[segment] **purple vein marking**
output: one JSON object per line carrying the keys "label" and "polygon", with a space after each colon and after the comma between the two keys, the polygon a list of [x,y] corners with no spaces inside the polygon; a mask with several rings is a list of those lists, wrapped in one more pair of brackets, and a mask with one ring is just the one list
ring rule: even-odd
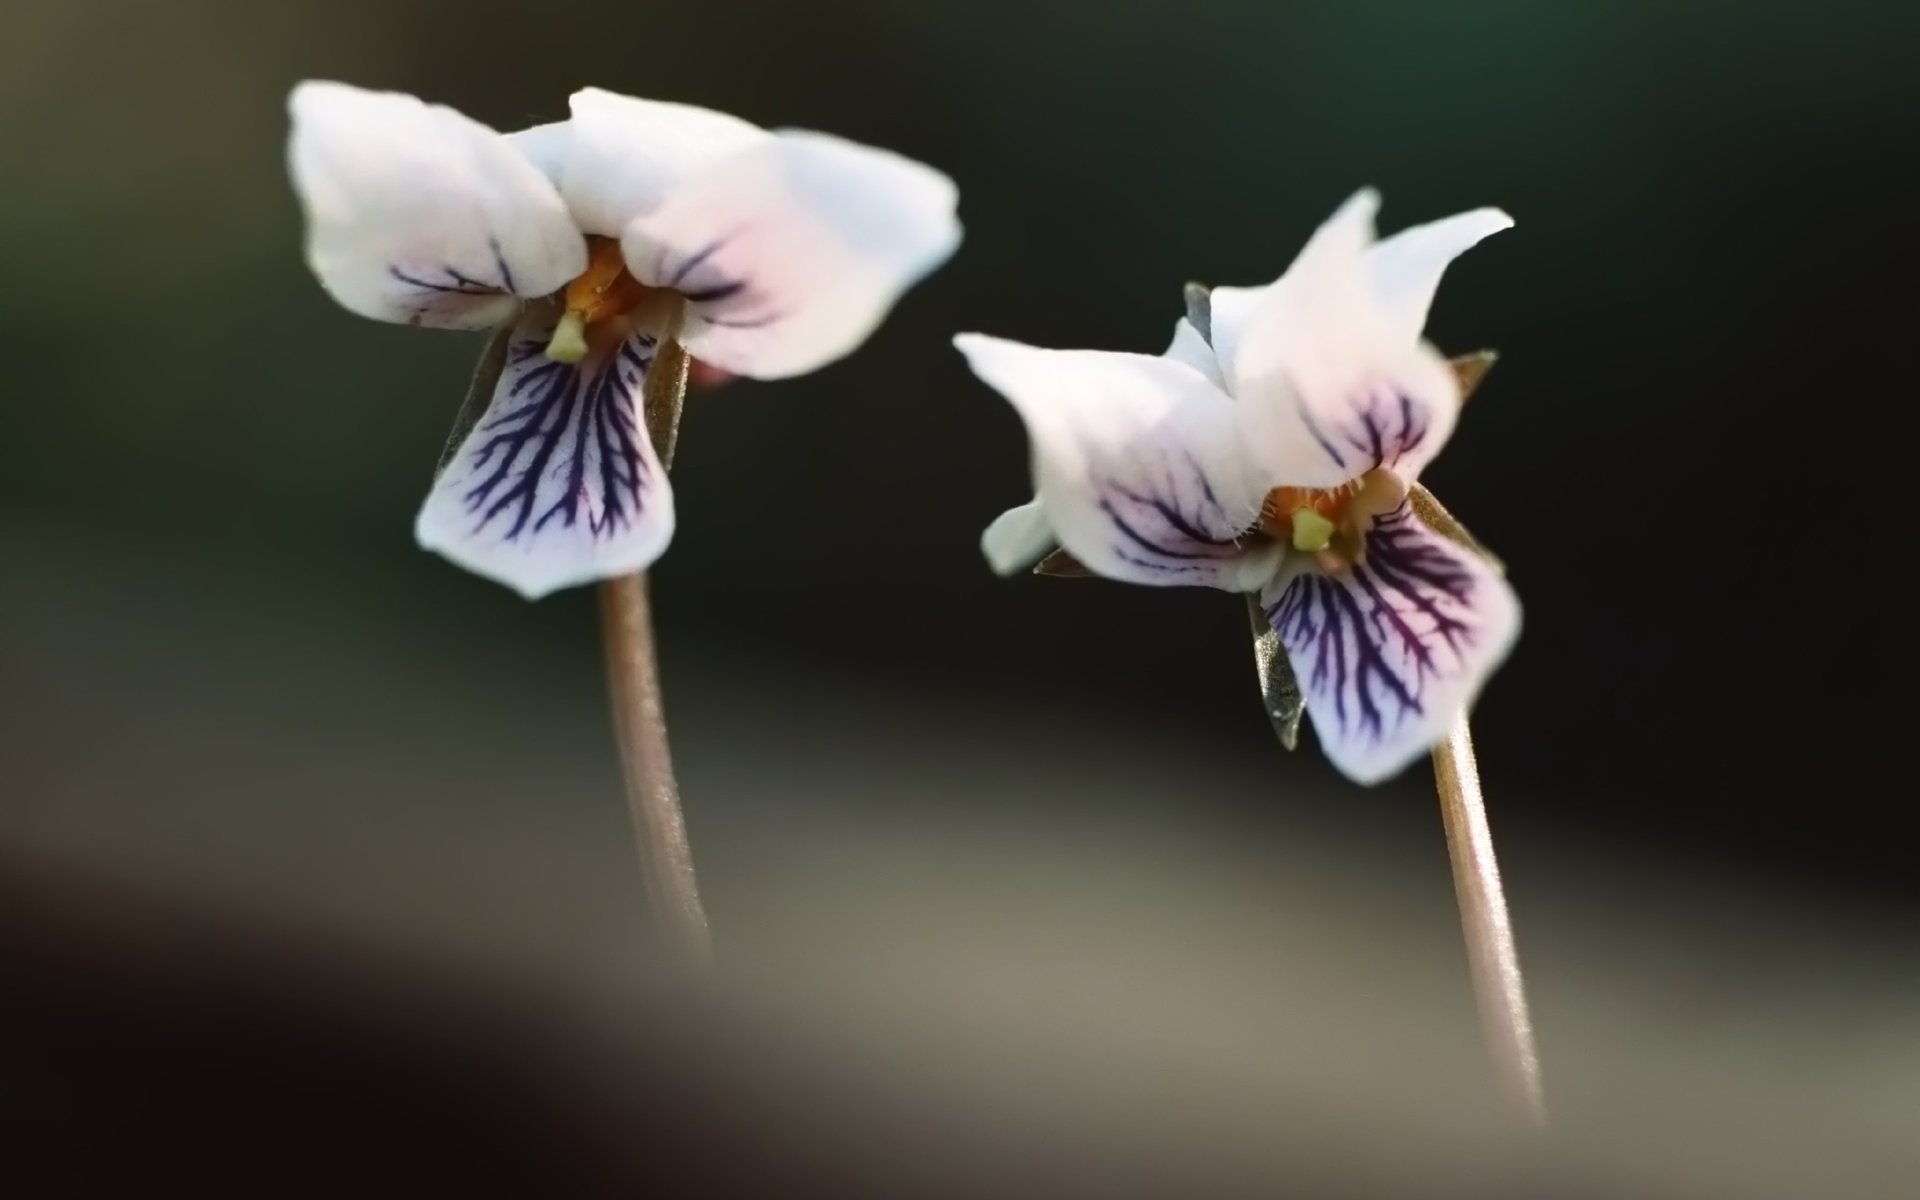
{"label": "purple vein marking", "polygon": [[[1395,465],[1404,455],[1425,440],[1431,428],[1423,411],[1417,411],[1411,396],[1392,388],[1376,387],[1352,407],[1350,423],[1344,421],[1337,428],[1340,440],[1367,464],[1356,468],[1356,473],[1375,467]],[[1299,411],[1303,424],[1319,446],[1338,467],[1349,467],[1348,456],[1303,404]],[[1397,430],[1389,434],[1389,427],[1397,423]]]}
{"label": "purple vein marking", "polygon": [[[470,464],[476,474],[490,467],[490,472],[463,495],[465,505],[477,518],[475,535],[502,516],[508,522],[502,536],[511,541],[530,529],[537,534],[554,521],[569,529],[579,522],[584,505],[587,529],[597,537],[631,525],[643,506],[642,492],[650,473],[639,443],[637,398],[655,346],[653,338],[631,337],[593,375],[571,365],[545,360],[527,365],[544,343],[527,339],[510,349],[511,369],[521,372],[507,388],[508,401],[519,400],[517,407],[484,422],[479,432],[489,435],[471,450]],[[536,515],[536,505],[549,495],[553,499]]]}
{"label": "purple vein marking", "polygon": [[[748,292],[751,286],[749,279],[723,277],[698,286],[689,284],[691,277],[746,230],[742,227],[733,229],[697,250],[678,266],[667,280],[666,286],[680,293],[683,298],[694,304],[718,304],[735,299]],[[724,316],[701,313],[701,319],[712,325],[737,329],[755,329],[770,325],[784,318],[785,314],[775,312],[756,316],[735,314]]]}
{"label": "purple vein marking", "polygon": [[[1309,665],[1306,683],[1309,703],[1332,704],[1329,716],[1341,730],[1379,741],[1409,717],[1424,713],[1424,690],[1447,669],[1439,654],[1442,648],[1458,660],[1472,644],[1477,632],[1470,618],[1475,577],[1457,556],[1417,526],[1405,504],[1377,522],[1368,537],[1368,557],[1341,578],[1305,573],[1294,580],[1266,615],[1297,665]],[[1416,618],[1432,627],[1418,628]]]}
{"label": "purple vein marking", "polygon": [[517,294],[518,291],[498,237],[489,238],[489,243],[494,255],[496,268],[501,281],[501,286],[505,291]]}
{"label": "purple vein marking", "polygon": [[395,264],[388,264],[388,274],[397,281],[426,292],[445,295],[486,296],[516,292],[513,276],[505,257],[501,244],[497,238],[489,238],[489,246],[492,253],[498,282],[491,282],[467,275],[449,264],[441,264],[435,269],[447,279],[443,282],[411,272]]}
{"label": "purple vein marking", "polygon": [[743,280],[729,280],[698,290],[683,290],[681,294],[683,298],[692,303],[712,303],[730,299],[746,289],[747,283]]}
{"label": "purple vein marking", "polygon": [[716,238],[688,257],[673,273],[666,283],[669,288],[679,290],[692,273],[735,239],[742,231],[736,228]]}
{"label": "purple vein marking", "polygon": [[1163,475],[1147,490],[1110,478],[1098,484],[1097,506],[1121,537],[1110,549],[1122,562],[1167,574],[1190,575],[1211,573],[1210,564],[1235,557],[1240,551],[1238,527],[1227,516],[1198,461],[1185,454],[1185,475],[1177,473],[1173,461],[1162,460]]}
{"label": "purple vein marking", "polygon": [[474,295],[497,295],[498,289],[487,287],[446,268],[442,268],[453,283],[439,283],[414,276],[390,264],[389,273],[395,280],[425,291],[441,294]]}

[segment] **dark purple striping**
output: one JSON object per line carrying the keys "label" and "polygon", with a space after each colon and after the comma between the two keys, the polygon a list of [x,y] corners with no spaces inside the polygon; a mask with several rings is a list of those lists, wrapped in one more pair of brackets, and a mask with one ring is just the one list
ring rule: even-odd
{"label": "dark purple striping", "polygon": [[1304,405],[1300,405],[1299,412],[1302,422],[1321,449],[1332,459],[1336,466],[1347,467],[1347,460],[1333,442],[1320,428]]}
{"label": "dark purple striping", "polygon": [[[1198,461],[1186,455],[1186,479],[1192,485],[1184,490],[1170,468],[1155,491],[1146,491],[1109,479],[1100,485],[1097,506],[1121,536],[1111,549],[1122,562],[1169,574],[1211,574],[1209,565],[1238,555],[1240,526],[1227,516]],[[1200,494],[1190,511],[1182,501],[1182,490]]]}
{"label": "dark purple striping", "polygon": [[[588,375],[577,366],[545,359],[529,362],[543,351],[544,340],[520,339],[509,349],[509,370],[519,373],[505,389],[506,399],[518,406],[479,425],[470,463],[476,474],[492,463],[492,471],[463,495],[464,504],[478,519],[475,535],[504,514],[510,522],[502,536],[511,541],[530,529],[537,534],[555,520],[568,529],[579,523],[583,503],[592,495],[601,501],[599,513],[587,510],[587,528],[598,537],[629,525],[642,508],[642,489],[650,472],[639,445],[638,396],[656,344],[652,337],[637,335],[626,340],[596,374]],[[541,512],[534,512],[550,467],[563,452],[566,477],[559,496]],[[594,478],[589,489],[590,460]]]}
{"label": "dark purple striping", "polygon": [[496,267],[501,281],[501,285],[505,291],[517,294],[518,291],[498,237],[489,238],[489,244],[494,254]]}
{"label": "dark purple striping", "polygon": [[[1423,690],[1441,670],[1435,654],[1443,646],[1457,658],[1470,647],[1478,632],[1467,618],[1476,580],[1460,553],[1419,526],[1405,503],[1378,521],[1367,536],[1367,557],[1339,579],[1312,572],[1298,576],[1266,614],[1297,668],[1305,668],[1306,699],[1317,720],[1330,720],[1349,736],[1359,732],[1378,742],[1408,716],[1424,713]],[[1433,624],[1430,630],[1417,629],[1409,618],[1417,614]]]}
{"label": "dark purple striping", "polygon": [[[1300,409],[1300,416],[1309,433],[1337,467],[1349,468],[1349,458],[1338,443],[1343,443],[1362,458],[1365,465],[1352,468],[1356,475],[1375,467],[1395,465],[1408,451],[1426,439],[1430,427],[1423,414],[1416,412],[1412,398],[1398,389],[1376,388],[1354,406],[1351,423],[1343,422],[1329,434],[1303,405]],[[1395,423],[1398,429],[1389,436],[1389,427]]]}
{"label": "dark purple striping", "polygon": [[[409,273],[397,265],[389,264],[388,273],[394,279],[409,286],[433,293],[442,294],[485,296],[500,294],[503,289],[499,286],[469,277],[448,265],[442,264],[437,269],[450,282],[438,282]],[[503,272],[506,266],[502,259],[499,264]]]}
{"label": "dark purple striping", "polygon": [[[751,282],[745,278],[722,279],[699,286],[688,286],[688,281],[694,273],[745,231],[737,227],[709,243],[691,255],[672,272],[665,285],[678,292],[687,301],[694,304],[716,304],[735,299],[750,290]],[[743,316],[737,313],[725,317],[709,314],[700,314],[702,320],[714,326],[746,330],[762,328],[783,319],[786,314],[776,312]]]}
{"label": "dark purple striping", "polygon": [[438,283],[408,274],[396,266],[389,266],[389,273],[392,278],[407,285],[434,293],[482,296],[498,294],[498,289],[487,287],[443,268],[453,282],[449,283]]}
{"label": "dark purple striping", "polygon": [[681,294],[685,300],[694,303],[711,303],[729,299],[741,293],[748,286],[744,280],[728,281],[698,290],[682,290]]}
{"label": "dark purple striping", "polygon": [[692,255],[677,268],[667,283],[668,287],[677,290],[690,274],[726,245],[733,235],[729,234],[708,244]]}
{"label": "dark purple striping", "polygon": [[435,268],[447,281],[442,282],[410,272],[395,264],[389,264],[388,273],[391,278],[408,286],[439,295],[470,296],[480,297],[516,293],[515,283],[498,238],[490,238],[489,243],[497,276],[497,283],[467,275],[450,265],[442,263]]}

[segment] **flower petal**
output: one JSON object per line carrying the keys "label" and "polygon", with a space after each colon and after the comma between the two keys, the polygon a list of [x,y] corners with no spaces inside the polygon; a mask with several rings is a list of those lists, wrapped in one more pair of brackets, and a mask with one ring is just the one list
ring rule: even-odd
{"label": "flower petal", "polygon": [[1182,363],[1199,372],[1224,393],[1226,386],[1219,359],[1213,348],[1187,317],[1181,317],[1176,322],[1173,338],[1163,357]]}
{"label": "flower petal", "polygon": [[1040,499],[1036,499],[1009,510],[994,520],[982,534],[981,549],[995,573],[1004,576],[1015,574],[1030,567],[1059,546],[1046,517]]}
{"label": "flower petal", "polygon": [[420,544],[479,574],[506,584],[531,599],[565,587],[629,573],[650,565],[664,551],[675,525],[669,482],[639,421],[639,397],[656,341],[638,333],[610,350],[573,365],[544,356],[556,316],[530,313],[515,329],[493,401],[439,475],[415,525]]}
{"label": "flower petal", "polygon": [[975,334],[954,339],[977,375],[1008,398],[1021,414],[1032,442],[1036,489],[1046,522],[1066,550],[1088,568],[1110,578],[1152,585],[1201,585],[1236,591],[1254,591],[1274,575],[1278,559],[1275,545],[1242,546],[1241,535],[1254,523],[1264,491],[1254,483],[1243,455],[1233,401],[1189,366],[1163,358],[1137,354],[1046,350]]}
{"label": "flower petal", "polygon": [[560,188],[572,142],[572,122],[558,121],[535,126],[505,134],[507,142],[546,176],[555,189]]}
{"label": "flower petal", "polygon": [[1498,208],[1482,208],[1403,230],[1375,244],[1365,255],[1366,270],[1376,295],[1406,339],[1418,338],[1424,326],[1435,294],[1445,270],[1455,258],[1489,236],[1513,226],[1513,219]]}
{"label": "flower petal", "polygon": [[1226,372],[1235,397],[1241,403],[1250,449],[1275,483],[1322,488],[1351,480],[1376,467],[1386,467],[1410,483],[1443,445],[1457,418],[1460,397],[1454,376],[1437,354],[1403,330],[1373,291],[1365,263],[1379,196],[1363,189],[1318,229],[1281,280],[1258,296],[1244,320]]}
{"label": "flower petal", "polygon": [[1260,301],[1276,285],[1269,284],[1255,287],[1213,287],[1209,294],[1210,307],[1208,340],[1222,369],[1234,362],[1248,318]]}
{"label": "flower petal", "polygon": [[375,319],[448,328],[483,329],[510,320],[522,297],[542,296],[562,286],[586,266],[586,248],[558,193],[538,169],[496,132],[454,111],[399,93],[369,91],[337,83],[308,81],[292,89],[289,167],[307,218],[307,259],[323,285],[346,309]]}
{"label": "flower petal", "polygon": [[[1512,226],[1512,218],[1497,208],[1483,208],[1403,230],[1370,246],[1364,254],[1366,274],[1386,314],[1408,341],[1419,338],[1441,277],[1454,258],[1488,236]],[[1219,287],[1211,289],[1211,341],[1222,362],[1234,361],[1248,319],[1276,284],[1255,287]]]}
{"label": "flower petal", "polygon": [[[658,207],[675,185],[706,166],[770,138],[768,132],[740,118],[698,106],[640,99],[589,87],[571,96],[572,119],[565,130],[565,160],[560,187],[578,225],[587,233],[617,238],[633,219]],[[558,135],[542,134],[550,142]]]}
{"label": "flower petal", "polygon": [[1512,591],[1493,569],[1467,551],[1421,526],[1406,504],[1373,525],[1364,561],[1335,577],[1304,567],[1265,594],[1267,617],[1286,648],[1324,752],[1339,769],[1359,783],[1375,783],[1398,773],[1443,738],[1511,647],[1519,632],[1519,605]]}
{"label": "flower petal", "polygon": [[844,356],[868,336],[907,288],[947,258],[959,242],[955,186],[943,173],[904,157],[821,134],[786,130],[762,144],[713,165],[674,189],[657,211],[629,225],[621,243],[630,269],[641,282],[678,291],[690,302],[682,339],[696,358],[738,374],[764,379],[799,375]]}

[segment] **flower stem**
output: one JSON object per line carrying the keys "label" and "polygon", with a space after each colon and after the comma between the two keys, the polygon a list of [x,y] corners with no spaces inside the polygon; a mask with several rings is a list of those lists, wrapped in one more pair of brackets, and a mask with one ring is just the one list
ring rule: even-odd
{"label": "flower stem", "polygon": [[1468,720],[1464,715],[1431,755],[1474,989],[1488,1042],[1503,1087],[1531,1124],[1542,1127],[1547,1120],[1539,1064],[1518,957],[1483,798]]}
{"label": "flower stem", "polygon": [[[604,581],[599,587],[607,668],[614,722],[643,875],[654,919],[692,960],[703,963],[711,954],[711,935],[700,897],[669,750],[646,577],[640,572]],[[670,329],[660,342],[643,390],[643,416],[647,434],[664,469],[671,464],[688,377],[689,359]]]}

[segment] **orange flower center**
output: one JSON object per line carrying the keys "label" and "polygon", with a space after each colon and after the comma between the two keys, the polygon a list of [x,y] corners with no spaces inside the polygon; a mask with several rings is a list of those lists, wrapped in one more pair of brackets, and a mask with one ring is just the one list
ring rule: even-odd
{"label": "orange flower center", "polygon": [[638,282],[628,270],[618,240],[593,235],[589,239],[589,262],[585,272],[568,284],[564,292],[564,307],[570,313],[578,313],[589,327],[610,317],[621,315],[639,306],[654,290]]}
{"label": "orange flower center", "polygon": [[1273,489],[1264,497],[1257,528],[1269,536],[1288,543],[1296,550],[1314,555],[1321,568],[1335,574],[1364,559],[1365,537],[1375,517],[1393,511],[1406,496],[1406,488],[1397,477],[1381,468],[1340,485],[1325,489],[1282,487]]}
{"label": "orange flower center", "polygon": [[588,238],[589,260],[586,270],[566,286],[561,295],[562,313],[546,352],[549,357],[566,362],[577,362],[591,353],[603,351],[629,334],[640,311],[670,297],[670,293],[640,283],[628,270],[618,240],[592,235]]}

